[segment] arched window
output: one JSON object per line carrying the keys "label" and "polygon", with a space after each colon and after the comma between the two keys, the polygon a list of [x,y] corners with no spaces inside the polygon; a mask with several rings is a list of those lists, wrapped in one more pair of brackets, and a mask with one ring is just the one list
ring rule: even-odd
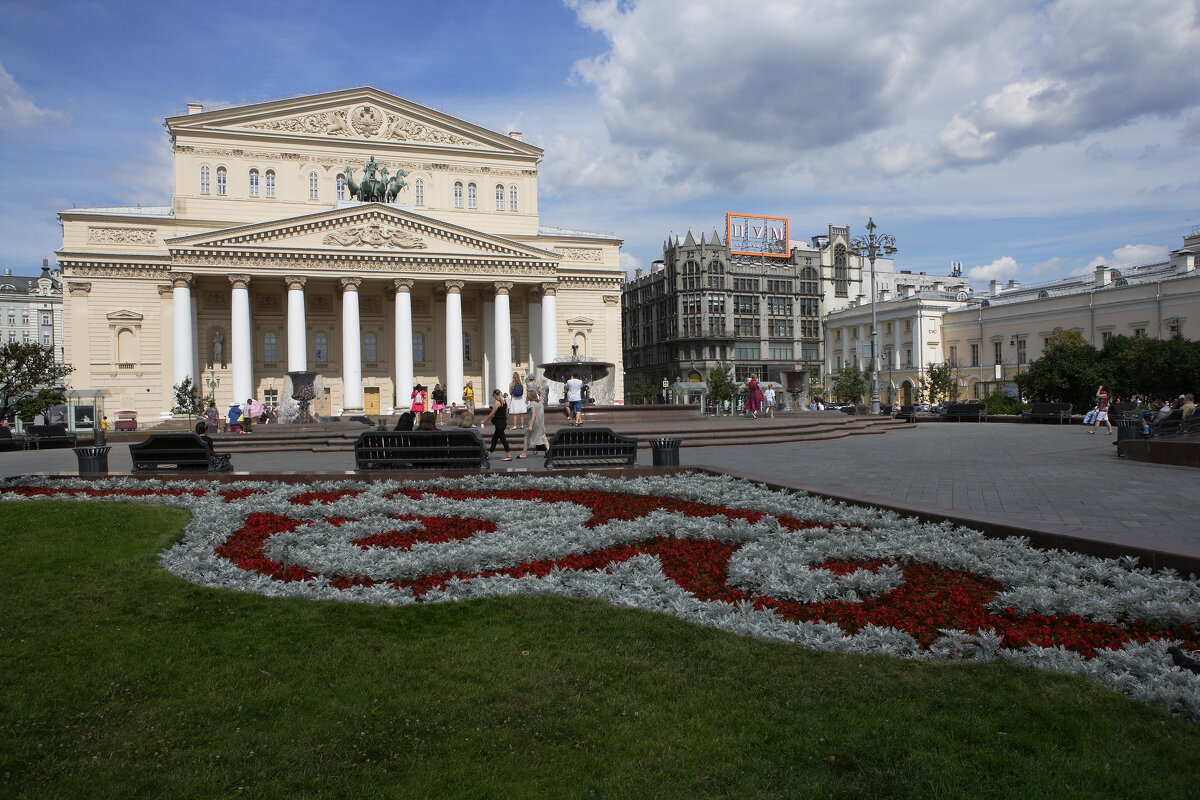
{"label": "arched window", "polygon": [[200,169],[200,194],[205,195],[210,194],[210,167],[204,164]]}
{"label": "arched window", "polygon": [[228,180],[227,171],[225,167],[218,167],[216,173],[217,192],[218,196],[225,196],[229,193],[227,192]]}
{"label": "arched window", "polygon": [[463,346],[463,361],[467,362],[471,360],[471,342],[470,335],[465,332],[462,334]]}
{"label": "arched window", "polygon": [[262,361],[266,363],[274,363],[277,359],[277,338],[275,332],[265,332],[263,338]]}
{"label": "arched window", "polygon": [[523,362],[522,355],[521,340],[519,330],[513,329],[511,333],[511,359],[514,364]]}
{"label": "arched window", "polygon": [[338,201],[343,201],[346,199],[345,192],[345,178],[342,173],[338,173],[336,177],[336,197]]}
{"label": "arched window", "polygon": [[516,184],[509,186],[509,210],[513,212],[518,211],[518,190]]}
{"label": "arched window", "polygon": [[274,170],[267,170],[265,173],[265,196],[268,198],[272,198],[276,197],[276,174]]}
{"label": "arched window", "polygon": [[413,345],[413,359],[414,363],[425,362],[425,336],[423,332],[414,332],[412,341]]}
{"label": "arched window", "polygon": [[495,207],[497,211],[504,211],[504,204],[505,196],[503,184],[497,184],[495,188]]}
{"label": "arched window", "polygon": [[454,194],[453,198],[454,208],[460,209],[463,208],[463,186],[462,182],[455,182],[453,189]]}
{"label": "arched window", "polygon": [[473,209],[478,209],[477,194],[477,187],[475,182],[469,183],[467,188],[468,194],[468,208]]}
{"label": "arched window", "polygon": [[118,363],[135,363],[135,336],[132,330],[127,328],[123,328],[118,331],[117,338],[117,359]]}
{"label": "arched window", "polygon": [[414,189],[415,205],[422,206],[425,204],[425,187],[423,178],[416,178],[414,181]]}
{"label": "arched window", "polygon": [[259,197],[260,183],[260,174],[257,168],[249,170],[249,197]]}
{"label": "arched window", "polygon": [[318,175],[315,171],[310,171],[308,176],[309,200],[319,200],[319,190]]}
{"label": "arched window", "polygon": [[363,361],[371,363],[378,361],[378,356],[377,335],[373,332],[365,332],[363,335],[363,344],[362,357]]}
{"label": "arched window", "polygon": [[328,362],[328,338],[326,332],[317,332],[314,337],[314,358],[316,362],[324,364]]}

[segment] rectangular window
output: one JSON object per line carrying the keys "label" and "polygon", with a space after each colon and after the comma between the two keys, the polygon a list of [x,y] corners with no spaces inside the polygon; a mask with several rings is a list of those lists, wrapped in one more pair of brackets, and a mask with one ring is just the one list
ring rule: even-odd
{"label": "rectangular window", "polygon": [[905,357],[904,366],[910,368],[913,366],[912,355],[912,348],[905,348]]}
{"label": "rectangular window", "polygon": [[771,319],[768,324],[769,336],[773,338],[792,338],[794,327],[792,319]]}
{"label": "rectangular window", "polygon": [[1101,334],[1102,339],[1102,343],[1108,341],[1112,335],[1112,331],[1103,331]]}
{"label": "rectangular window", "polygon": [[789,280],[767,280],[768,292],[780,294],[791,294],[793,291],[793,282]]}
{"label": "rectangular window", "polygon": [[48,347],[51,343],[51,337],[48,333],[42,335],[42,344]]}
{"label": "rectangular window", "polygon": [[769,346],[769,359],[773,360],[792,361],[794,358],[794,351],[793,344],[789,342],[787,343],[771,343]]}
{"label": "rectangular window", "polygon": [[842,280],[835,280],[835,295],[838,297],[848,297],[848,281]]}
{"label": "rectangular window", "polygon": [[759,310],[758,297],[751,295],[735,295],[734,300],[734,312],[737,314],[758,314]]}
{"label": "rectangular window", "polygon": [[710,294],[708,298],[708,309],[710,313],[718,314],[723,314],[725,311],[725,295]]}
{"label": "rectangular window", "polygon": [[774,316],[792,316],[792,303],[789,297],[772,296],[768,298],[768,314]]}
{"label": "rectangular window", "polygon": [[885,324],[885,335],[892,335],[893,331],[893,325],[890,321]]}
{"label": "rectangular window", "polygon": [[802,360],[809,362],[817,361],[821,361],[819,346],[815,343],[810,343],[806,342],[802,344]]}
{"label": "rectangular window", "polygon": [[760,356],[760,349],[758,343],[739,343],[734,346],[733,358],[737,360],[757,360]]}
{"label": "rectangular window", "polygon": [[711,289],[725,289],[725,280],[723,276],[717,275],[711,275],[708,277],[707,286]]}
{"label": "rectangular window", "polygon": [[263,391],[263,406],[269,411],[277,408],[279,400],[279,389],[267,389]]}
{"label": "rectangular window", "polygon": [[760,337],[760,322],[758,318],[737,318],[735,322],[735,336],[742,337]]}
{"label": "rectangular window", "polygon": [[51,314],[46,313],[41,314],[41,324],[44,326],[48,326],[52,324]]}
{"label": "rectangular window", "polygon": [[993,341],[994,357],[994,364],[1003,364],[1003,341]]}
{"label": "rectangular window", "polygon": [[819,300],[816,298],[800,298],[800,315],[808,317],[819,317]]}
{"label": "rectangular window", "polygon": [[949,346],[949,357],[948,361],[951,366],[958,366],[958,346]]}
{"label": "rectangular window", "polygon": [[911,320],[904,320],[904,332],[911,332]]}
{"label": "rectangular window", "polygon": [[971,351],[971,366],[976,367],[980,365],[980,346],[977,342],[970,345]]}
{"label": "rectangular window", "polygon": [[733,285],[734,291],[755,292],[759,291],[759,280],[752,278],[733,278]]}
{"label": "rectangular window", "polygon": [[1134,337],[1146,337],[1146,328],[1136,328],[1134,331]]}
{"label": "rectangular window", "polygon": [[807,339],[816,339],[820,338],[820,321],[815,319],[810,320],[801,320],[801,337]]}
{"label": "rectangular window", "polygon": [[1026,340],[1022,339],[1017,341],[1017,363],[1022,365],[1027,363],[1027,345]]}

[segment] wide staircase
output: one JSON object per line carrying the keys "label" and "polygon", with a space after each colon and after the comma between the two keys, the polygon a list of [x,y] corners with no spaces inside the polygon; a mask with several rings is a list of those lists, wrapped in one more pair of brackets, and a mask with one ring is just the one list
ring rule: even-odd
{"label": "wide staircase", "polygon": [[[703,415],[695,406],[681,405],[615,406],[588,409],[584,415],[584,426],[608,427],[621,434],[637,438],[641,448],[649,448],[651,438],[679,438],[683,447],[765,444],[835,439],[859,435],[876,435],[917,426],[883,416],[850,416],[837,411],[815,412],[784,412],[772,418]],[[250,435],[217,434],[214,438],[224,452],[302,451],[307,452],[351,451],[359,434],[372,428],[357,422],[331,422],[305,425],[255,425]],[[561,405],[547,410],[546,427],[548,436],[567,424]],[[397,415],[371,417],[390,430],[395,424]],[[514,429],[510,418],[509,439],[521,436],[523,431]],[[485,412],[476,413],[476,420],[483,420]],[[490,423],[482,432],[490,437]]]}

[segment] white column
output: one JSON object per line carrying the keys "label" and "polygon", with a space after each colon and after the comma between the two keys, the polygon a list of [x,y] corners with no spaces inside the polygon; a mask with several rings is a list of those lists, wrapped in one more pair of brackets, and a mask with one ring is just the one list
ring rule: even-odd
{"label": "white column", "polygon": [[493,351],[493,370],[494,380],[493,387],[506,392],[512,377],[511,348],[511,327],[509,301],[509,293],[514,283],[509,282],[494,282],[495,296]]}
{"label": "white column", "polygon": [[477,406],[483,403],[490,404],[493,385],[492,356],[495,310],[495,304],[492,298],[487,298],[483,303],[480,350],[481,354],[481,386],[476,395]]}
{"label": "white column", "polygon": [[231,302],[231,359],[233,384],[232,389],[233,401],[243,405],[253,392],[252,376],[253,354],[251,335],[250,308],[248,286],[251,276],[244,274],[234,274],[228,276],[232,285]]}
{"label": "white column", "polygon": [[463,336],[461,292],[465,282],[456,280],[446,280],[445,285],[447,291],[446,302],[445,332],[446,362],[446,388],[447,406],[461,402],[464,384],[463,367]]}
{"label": "white column", "polygon": [[[541,306],[541,322],[540,326],[541,340],[541,358],[543,363],[554,361],[557,357],[557,328],[556,295],[557,287],[553,284],[542,284],[543,294]],[[557,403],[559,399],[557,390],[554,384],[549,384],[549,389],[546,400],[547,404]]]}
{"label": "white column", "polygon": [[363,404],[360,325],[358,288],[362,278],[340,278],[342,289],[342,365],[343,387],[343,414],[362,414]]}
{"label": "white column", "polygon": [[394,279],[395,303],[394,338],[396,383],[395,406],[397,410],[410,408],[413,388],[413,348],[411,290],[415,281],[408,279]]}
{"label": "white column", "polygon": [[195,356],[194,329],[192,323],[192,304],[191,297],[192,273],[172,272],[168,274],[172,282],[173,351],[173,385],[178,385],[190,377],[194,385],[196,381],[194,370]]}
{"label": "white column", "polygon": [[287,287],[287,371],[292,372],[307,371],[307,333],[305,311],[305,298],[304,289],[306,282],[306,276],[288,276],[284,278]]}

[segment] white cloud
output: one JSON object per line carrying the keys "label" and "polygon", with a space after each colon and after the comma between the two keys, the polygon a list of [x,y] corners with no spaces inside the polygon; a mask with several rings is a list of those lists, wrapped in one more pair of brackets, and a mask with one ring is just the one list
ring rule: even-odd
{"label": "white cloud", "polygon": [[0,130],[11,131],[33,128],[45,123],[57,121],[62,122],[69,120],[69,116],[63,112],[39,108],[17,82],[15,78],[0,64]]}
{"label": "white cloud", "polygon": [[1077,141],[1094,132],[1115,129],[1145,117],[1171,117],[1198,105],[1200,22],[1195,3],[1172,0],[1013,1],[1002,3],[968,0],[882,4],[869,0],[825,4],[762,0],[750,7],[736,0],[565,0],[582,23],[608,38],[608,50],[575,66],[578,79],[594,87],[613,142],[637,152],[663,154],[665,183],[694,180],[696,192],[710,186],[739,187],[801,171],[835,157],[842,173],[865,168],[893,175],[998,162],[1031,148]]}
{"label": "white cloud", "polygon": [[1102,265],[1112,268],[1123,268],[1157,263],[1167,261],[1169,257],[1168,247],[1163,246],[1144,244],[1131,244],[1115,249],[1110,256],[1095,256],[1081,272],[1087,272]]}
{"label": "white cloud", "polygon": [[1015,259],[1009,256],[1004,256],[988,264],[971,268],[967,272],[967,276],[974,280],[999,280],[1015,276],[1021,270]]}
{"label": "white cloud", "polygon": [[1056,274],[1062,271],[1066,266],[1068,262],[1066,258],[1060,257],[1052,257],[1036,265],[1029,270],[1030,275],[1037,276],[1041,275]]}
{"label": "white cloud", "polygon": [[621,267],[627,272],[632,272],[634,269],[642,266],[642,260],[624,250],[619,253],[619,262]]}

